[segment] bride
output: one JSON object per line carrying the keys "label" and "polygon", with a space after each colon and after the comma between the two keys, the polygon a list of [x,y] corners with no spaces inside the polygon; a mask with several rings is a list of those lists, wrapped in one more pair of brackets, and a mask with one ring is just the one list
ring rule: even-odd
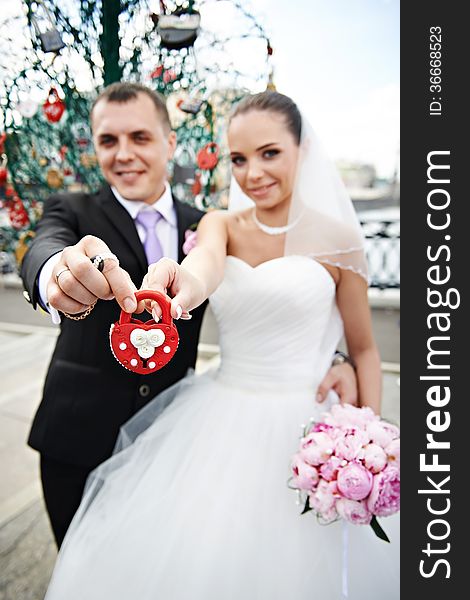
{"label": "bride", "polygon": [[[373,337],[367,299],[366,263],[361,232],[350,201],[334,167],[323,154],[312,131],[291,99],[273,91],[246,97],[231,116],[228,133],[233,175],[229,211],[213,211],[205,216],[198,227],[198,244],[180,265],[166,258],[151,266],[141,288],[168,292],[174,319],[209,298],[220,329],[221,364],[218,369],[200,376],[190,376],[154,400],[123,428],[116,453],[92,474],[79,510],[63,543],[46,600],[276,600],[399,599],[398,558],[399,554],[398,519],[391,516],[382,523],[392,543],[377,539],[369,527],[336,523],[321,526],[311,514],[300,515],[294,492],[287,487],[291,458],[297,449],[302,422],[319,415],[338,399],[332,393],[322,405],[315,402],[315,390],[325,374],[343,331],[357,370],[360,403],[380,413],[380,361]],[[156,318],[161,314],[159,305],[146,301]]]}

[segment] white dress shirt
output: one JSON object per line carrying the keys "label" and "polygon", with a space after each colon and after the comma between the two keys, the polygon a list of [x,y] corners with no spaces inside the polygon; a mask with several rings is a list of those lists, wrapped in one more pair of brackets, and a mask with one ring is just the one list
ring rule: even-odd
{"label": "white dress shirt", "polygon": [[[123,206],[134,221],[141,209],[150,210],[157,210],[163,217],[156,225],[156,233],[162,247],[163,255],[174,260],[178,260],[178,236],[176,212],[169,184],[165,181],[165,189],[162,195],[154,204],[150,205],[144,202],[127,200],[121,196],[117,190],[113,187],[111,189],[118,202]],[[49,258],[44,264],[38,275],[38,286],[40,302],[43,308],[47,307],[47,286],[55,266],[60,260],[61,252],[58,252]],[[52,322],[55,324],[60,324],[60,317],[58,311],[52,307],[47,308],[51,315]],[[139,224],[135,223],[140,239],[144,244],[146,232],[144,228]]]}

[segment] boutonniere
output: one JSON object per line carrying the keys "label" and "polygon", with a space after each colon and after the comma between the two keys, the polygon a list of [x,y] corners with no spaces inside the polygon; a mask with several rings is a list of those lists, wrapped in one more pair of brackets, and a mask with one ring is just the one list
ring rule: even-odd
{"label": "boutonniere", "polygon": [[197,229],[198,223],[193,223],[189,228],[185,230],[184,234],[185,238],[182,248],[185,255],[189,254],[189,253],[197,244]]}

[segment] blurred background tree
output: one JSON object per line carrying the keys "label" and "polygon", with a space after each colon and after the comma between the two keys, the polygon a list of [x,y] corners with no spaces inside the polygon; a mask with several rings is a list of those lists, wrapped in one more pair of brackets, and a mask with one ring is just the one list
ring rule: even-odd
{"label": "blurred background tree", "polygon": [[49,0],[22,0],[22,10],[16,15],[5,19],[0,27],[0,251],[10,253],[20,263],[41,213],[43,199],[54,192],[97,189],[102,182],[92,144],[88,117],[91,103],[102,87],[116,81],[136,81],[145,83],[165,96],[174,128],[178,136],[178,146],[171,169],[171,181],[176,197],[203,209],[226,204],[229,181],[229,163],[224,138],[226,118],[232,104],[249,91],[260,91],[272,85],[271,45],[262,27],[244,2],[226,0],[178,1],[126,0],[66,0],[60,3]]}

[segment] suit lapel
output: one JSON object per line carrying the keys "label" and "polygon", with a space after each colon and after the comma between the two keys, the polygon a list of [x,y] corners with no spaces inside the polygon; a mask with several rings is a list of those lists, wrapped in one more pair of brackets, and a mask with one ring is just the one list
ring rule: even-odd
{"label": "suit lapel", "polygon": [[98,201],[101,205],[105,215],[119,233],[132,252],[134,253],[138,260],[143,272],[147,272],[148,267],[145,252],[133,220],[129,214],[119,202],[115,198],[109,186],[104,186],[98,195]]}
{"label": "suit lapel", "polygon": [[[115,198],[109,186],[104,186],[100,191],[98,195],[98,202],[102,207],[105,215],[121,236],[130,249],[136,256],[143,271],[147,272],[148,266],[144,248],[138,234],[133,220],[125,209]],[[196,222],[194,214],[190,207],[174,198],[174,203],[177,220],[178,246],[178,262],[180,263],[185,257],[182,247],[185,240],[185,231]]]}

